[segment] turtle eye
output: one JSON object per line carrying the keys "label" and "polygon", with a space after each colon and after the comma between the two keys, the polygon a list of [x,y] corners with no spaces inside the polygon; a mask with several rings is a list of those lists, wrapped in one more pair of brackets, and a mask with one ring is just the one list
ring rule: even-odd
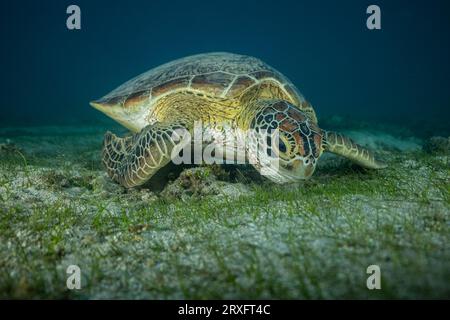
{"label": "turtle eye", "polygon": [[287,147],[285,143],[282,139],[279,139],[279,143],[278,148],[280,152],[285,153],[286,153],[287,149]]}

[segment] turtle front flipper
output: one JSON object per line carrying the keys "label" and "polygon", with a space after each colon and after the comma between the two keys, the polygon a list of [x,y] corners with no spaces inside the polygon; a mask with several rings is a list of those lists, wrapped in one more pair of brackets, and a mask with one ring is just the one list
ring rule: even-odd
{"label": "turtle front flipper", "polygon": [[144,184],[147,181],[160,169],[166,165],[171,159],[171,154],[175,147],[182,147],[186,143],[183,134],[186,130],[182,124],[155,124],[147,126],[138,133],[124,138],[118,137],[110,132],[106,133],[104,138],[103,155],[103,163],[107,170],[109,176],[118,183],[128,188]]}
{"label": "turtle front flipper", "polygon": [[373,153],[369,150],[357,144],[349,138],[339,133],[327,131],[323,131],[323,142],[324,151],[326,151],[342,156],[351,160],[363,167],[374,169],[381,169],[387,167],[387,165],[375,159]]}

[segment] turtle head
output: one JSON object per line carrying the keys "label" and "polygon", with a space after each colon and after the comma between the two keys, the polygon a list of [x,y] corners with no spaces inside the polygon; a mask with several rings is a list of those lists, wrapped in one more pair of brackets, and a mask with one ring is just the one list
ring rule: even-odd
{"label": "turtle head", "polygon": [[[91,106],[105,114],[133,132],[138,132],[148,124],[145,121],[146,117],[146,109],[148,112],[148,108],[145,108],[145,104],[140,101],[130,101],[130,99],[126,99],[119,97],[113,97],[111,98],[105,97],[98,100],[90,102]],[[136,103],[130,103],[132,102],[138,102]]]}
{"label": "turtle head", "polygon": [[306,114],[288,102],[280,100],[268,100],[258,102],[265,105],[258,111],[251,124],[251,129],[258,134],[259,140],[258,144],[259,148],[256,158],[257,166],[261,173],[271,180],[280,183],[287,183],[309,178],[315,170],[317,162],[323,151],[321,131],[315,123],[308,118]]}

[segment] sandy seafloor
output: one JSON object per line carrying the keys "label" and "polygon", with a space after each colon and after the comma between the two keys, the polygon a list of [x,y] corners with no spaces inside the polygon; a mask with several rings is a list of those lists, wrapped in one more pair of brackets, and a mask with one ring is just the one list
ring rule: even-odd
{"label": "sandy seafloor", "polygon": [[[373,149],[390,167],[380,171],[363,170],[340,157],[324,156],[312,179],[295,185],[279,186],[260,178],[250,168],[210,167],[172,169],[167,178],[141,188],[126,190],[109,180],[101,165],[100,152],[103,134],[107,130],[124,133],[120,127],[62,126],[58,127],[13,127],[0,129],[0,298],[158,298],[294,298],[450,298],[449,197],[449,161],[448,140],[441,139],[438,146],[408,134],[356,127],[343,130],[360,143]],[[79,265],[82,273],[81,289],[71,291],[66,288],[67,266]],[[368,290],[366,268],[374,264],[381,267],[381,290]]]}

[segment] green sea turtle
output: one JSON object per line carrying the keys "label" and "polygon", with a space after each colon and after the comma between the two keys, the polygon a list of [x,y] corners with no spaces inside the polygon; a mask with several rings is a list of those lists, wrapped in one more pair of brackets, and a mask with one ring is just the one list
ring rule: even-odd
{"label": "green sea turtle", "polygon": [[[160,169],[171,161],[172,153],[182,140],[177,133],[181,128],[192,133],[195,121],[202,121],[205,130],[233,135],[248,130],[278,129],[277,144],[268,139],[266,147],[279,158],[278,167],[267,170],[264,175],[276,183],[286,183],[310,177],[315,169],[317,161],[324,151],[332,152],[352,160],[363,167],[377,169],[385,167],[383,163],[376,160],[371,152],[341,134],[319,129],[315,111],[290,81],[279,72],[257,58],[229,53],[218,52],[194,55],[163,64],[126,82],[99,100],[90,103],[93,107],[103,112],[133,132],[134,134],[121,138],[109,132],[105,134],[103,150],[103,162],[110,177],[115,181],[126,187],[142,185]],[[262,173],[264,152],[255,152],[258,141],[251,140],[246,147],[246,157],[251,159],[255,168]]]}

